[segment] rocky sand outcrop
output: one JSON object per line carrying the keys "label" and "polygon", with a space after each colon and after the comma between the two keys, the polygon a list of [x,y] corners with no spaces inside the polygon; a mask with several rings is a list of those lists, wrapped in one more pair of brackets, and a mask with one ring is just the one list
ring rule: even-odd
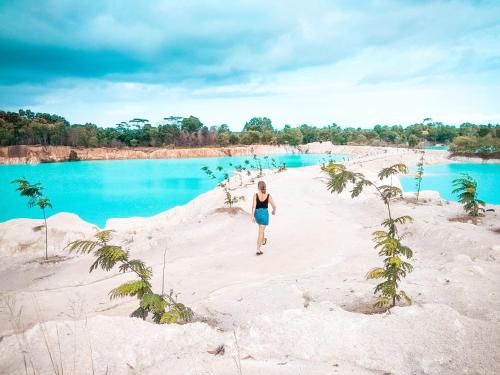
{"label": "rocky sand outcrop", "polygon": [[155,159],[178,158],[214,157],[233,156],[243,156],[300,152],[297,148],[289,146],[278,146],[262,145],[242,146],[211,148],[195,148],[177,149],[148,147],[128,148],[90,148],[63,146],[36,146],[18,145],[12,146],[0,147],[0,164],[32,164],[48,162],[60,162],[69,160],[71,151],[75,151],[79,160],[110,160],[133,159]]}

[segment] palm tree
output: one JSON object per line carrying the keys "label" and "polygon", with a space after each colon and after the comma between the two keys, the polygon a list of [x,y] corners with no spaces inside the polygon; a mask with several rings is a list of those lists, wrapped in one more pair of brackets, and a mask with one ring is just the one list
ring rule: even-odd
{"label": "palm tree", "polygon": [[43,191],[43,187],[41,183],[31,184],[24,178],[12,180],[11,184],[12,183],[18,184],[16,191],[20,191],[20,195],[28,198],[28,207],[33,208],[31,207],[38,206],[42,210],[44,222],[45,232],[45,259],[48,260],[48,229],[46,217],[46,213],[45,209],[48,207],[52,208],[52,205],[48,197],[43,196],[42,191]]}
{"label": "palm tree", "polygon": [[451,194],[458,194],[458,198],[460,203],[464,204],[464,209],[468,215],[477,217],[478,216],[484,216],[485,209],[481,206],[485,206],[485,202],[479,199],[477,193],[477,182],[470,175],[466,173],[462,173],[460,178],[455,179],[452,181],[454,189]]}

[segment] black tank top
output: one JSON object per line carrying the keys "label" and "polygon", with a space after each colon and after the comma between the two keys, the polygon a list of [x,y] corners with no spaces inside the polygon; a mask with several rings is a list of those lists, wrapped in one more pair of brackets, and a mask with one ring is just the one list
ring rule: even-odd
{"label": "black tank top", "polygon": [[260,201],[258,194],[256,192],[256,209],[263,208],[267,209],[268,208],[268,204],[269,194],[267,194],[267,196],[265,200],[264,201]]}

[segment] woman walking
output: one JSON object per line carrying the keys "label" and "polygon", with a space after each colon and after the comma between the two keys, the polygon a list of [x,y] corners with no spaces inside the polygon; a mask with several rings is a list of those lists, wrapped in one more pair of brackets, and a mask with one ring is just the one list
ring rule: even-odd
{"label": "woman walking", "polygon": [[258,225],[257,251],[256,254],[258,256],[264,253],[260,250],[261,246],[267,244],[267,239],[264,232],[266,227],[269,223],[269,219],[268,204],[272,205],[272,215],[275,215],[276,211],[276,206],[271,196],[266,191],[266,185],[264,181],[258,181],[258,191],[255,195],[253,199],[252,218]]}

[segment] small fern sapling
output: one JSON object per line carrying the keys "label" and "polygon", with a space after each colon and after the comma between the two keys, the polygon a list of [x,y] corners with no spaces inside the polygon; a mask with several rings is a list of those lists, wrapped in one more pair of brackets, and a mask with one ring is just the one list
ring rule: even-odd
{"label": "small fern sapling", "polygon": [[225,190],[225,199],[224,203],[230,208],[232,208],[234,204],[235,204],[239,201],[242,200],[243,197],[239,197],[231,195],[229,191]]}
{"label": "small fern sapling", "polygon": [[278,166],[277,173],[280,173],[286,171],[287,167],[286,168],[286,164],[287,163],[283,162],[279,165]]}
{"label": "small fern sapling", "polygon": [[423,150],[421,153],[421,157],[417,165],[417,170],[415,178],[416,184],[416,198],[418,202],[421,185],[424,172],[424,157],[425,153]]}
{"label": "small fern sapling", "polygon": [[20,195],[28,198],[28,207],[33,208],[31,207],[38,206],[42,210],[44,222],[45,234],[45,259],[48,260],[48,228],[46,216],[46,208],[53,208],[49,198],[44,196],[42,192],[44,188],[41,183],[32,184],[24,178],[20,178],[22,179],[17,179],[10,182],[19,185],[15,190],[20,192]]}
{"label": "small fern sapling", "polygon": [[224,171],[223,177],[223,181],[219,185],[223,190],[225,194],[225,198],[224,203],[230,208],[239,201],[244,199],[243,195],[239,197],[231,194],[230,190],[230,177],[228,173]]}
{"label": "small fern sapling", "polygon": [[243,172],[246,168],[241,165],[242,164],[234,165],[233,163],[229,163],[229,166],[235,169],[238,174],[240,185],[238,186],[242,187],[243,185],[243,178],[242,174]]}
{"label": "small fern sapling", "polygon": [[241,200],[243,200],[243,196],[238,197],[231,194],[230,190],[230,175],[225,171],[223,167],[219,166],[216,168],[217,172],[222,173],[222,176],[217,176],[207,165],[201,168],[204,172],[209,178],[219,180],[223,180],[217,185],[223,189],[225,196],[224,203],[230,208],[232,208],[234,204]]}
{"label": "small fern sapling", "polygon": [[480,216],[484,216],[485,208],[484,210],[485,202],[482,200],[478,199],[477,188],[477,181],[472,177],[468,174],[462,173],[460,178],[454,179],[452,183],[454,188],[451,194],[458,194],[458,198],[460,203],[464,204],[464,209],[468,215],[476,217]]}
{"label": "small fern sapling", "polygon": [[89,269],[89,273],[99,268],[105,271],[109,271],[117,266],[120,273],[134,272],[138,279],[120,285],[109,292],[110,299],[136,296],[139,301],[139,307],[131,313],[131,317],[138,317],[145,320],[150,313],[154,322],[158,324],[184,322],[188,322],[192,320],[194,314],[190,308],[178,302],[177,297],[172,290],[167,294],[163,293],[159,294],[153,292],[151,283],[152,273],[151,267],[147,267],[144,262],[138,259],[129,259],[129,252],[125,250],[120,246],[110,244],[112,237],[112,231],[108,230],[104,230],[95,234],[95,240],[79,240],[71,242],[68,246],[69,250],[74,252],[88,254],[92,252],[96,259]]}
{"label": "small fern sapling", "polygon": [[[323,169],[330,176],[326,187],[333,193],[342,193],[349,184],[353,186],[350,191],[352,199],[359,196],[365,187],[373,187],[380,197],[387,209],[388,218],[382,222],[382,226],[386,229],[373,232],[373,240],[380,256],[384,258],[382,267],[375,267],[366,274],[366,279],[384,279],[374,288],[374,293],[379,295],[374,306],[381,307],[388,306],[392,307],[403,298],[407,303],[411,303],[409,296],[399,288],[400,280],[413,270],[413,266],[404,259],[412,259],[413,253],[409,247],[403,244],[404,234],[399,235],[397,225],[408,223],[414,220],[409,216],[393,217],[391,210],[391,200],[402,196],[402,190],[391,185],[378,185],[365,177],[362,173],[358,173],[347,170],[345,166],[340,164],[331,163]],[[395,164],[380,171],[377,177],[381,180],[400,173],[407,173],[407,167],[403,164]]]}
{"label": "small fern sapling", "polygon": [[272,158],[271,159],[271,164],[273,169],[276,169],[278,167],[277,164],[276,159]]}
{"label": "small fern sapling", "polygon": [[235,168],[235,169],[238,173],[238,174],[240,185],[238,186],[242,187],[243,185],[243,171],[247,170],[246,169],[243,165],[239,164],[233,167]]}
{"label": "small fern sapling", "polygon": [[203,166],[201,169],[208,177],[212,179],[216,179],[216,177],[213,171],[207,166]]}
{"label": "small fern sapling", "polygon": [[258,156],[254,154],[253,157],[254,162],[253,166],[257,171],[258,169],[258,173],[257,177],[259,178],[263,176],[263,172],[262,163],[260,159],[260,158],[256,157]]}
{"label": "small fern sapling", "polygon": [[263,157],[265,162],[266,162],[267,168],[270,169],[270,165],[269,156],[267,156],[267,155]]}

